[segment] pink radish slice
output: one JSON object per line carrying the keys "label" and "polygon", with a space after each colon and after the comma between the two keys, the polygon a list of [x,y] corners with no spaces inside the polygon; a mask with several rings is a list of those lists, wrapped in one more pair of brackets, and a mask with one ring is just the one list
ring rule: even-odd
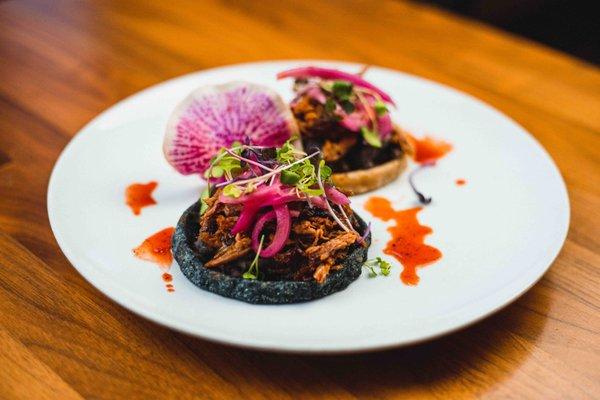
{"label": "pink radish slice", "polygon": [[276,92],[266,86],[245,82],[231,82],[227,84],[202,86],[193,92],[177,106],[169,119],[163,144],[163,152],[168,162],[179,172],[185,175],[204,172],[209,168],[211,158],[223,147],[229,147],[235,142],[263,146],[280,146],[289,138],[297,133],[297,127],[293,116],[287,105]]}

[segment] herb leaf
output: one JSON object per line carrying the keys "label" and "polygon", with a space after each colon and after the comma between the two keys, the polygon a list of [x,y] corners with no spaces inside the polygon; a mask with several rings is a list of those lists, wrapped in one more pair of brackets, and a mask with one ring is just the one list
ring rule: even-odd
{"label": "herb leaf", "polygon": [[208,186],[202,191],[200,198],[200,215],[204,214],[204,213],[208,208],[208,204],[204,201],[210,197],[210,190]]}
{"label": "herb leaf", "polygon": [[352,113],[355,109],[355,105],[349,100],[342,100],[340,103],[340,105],[344,111],[348,114]]}
{"label": "herb leaf", "polygon": [[377,116],[381,116],[388,112],[387,106],[381,101],[377,101],[374,105],[373,107],[377,115]]}
{"label": "herb leaf", "polygon": [[280,178],[282,183],[288,185],[293,185],[297,184],[300,180],[300,175],[292,171],[287,170],[283,170],[281,173],[281,177]]}
{"label": "herb leaf", "polygon": [[332,90],[333,95],[341,100],[347,100],[350,96],[352,94],[353,86],[350,82],[338,80],[339,81],[334,81],[332,87],[331,92]]}
{"label": "herb leaf", "polygon": [[264,239],[264,235],[262,235],[260,241],[256,254],[249,268],[242,276],[244,279],[255,280],[258,278],[259,270],[259,256],[262,250],[263,243]]}
{"label": "herb leaf", "polygon": [[377,132],[368,128],[369,127],[362,127],[360,131],[363,137],[367,143],[373,147],[380,148],[382,145],[381,140]]}
{"label": "herb leaf", "polygon": [[[222,148],[214,158],[209,169],[205,173],[205,178],[220,178],[224,176],[228,179],[232,179],[234,175],[240,172],[242,169],[240,160],[227,152],[225,148]],[[230,150],[233,153],[239,155],[243,148],[239,143],[234,143]]]}
{"label": "herb leaf", "polygon": [[332,173],[332,169],[328,166],[326,165],[324,160],[322,159],[320,162],[320,171],[321,179],[324,181],[328,180],[331,177]]}
{"label": "herb leaf", "polygon": [[[389,276],[391,268],[391,264],[380,257],[376,257],[375,259],[371,259],[366,261],[363,265],[363,267],[368,269],[369,273],[368,276],[372,278],[378,275]],[[375,268],[377,267],[380,270],[378,274]]]}
{"label": "herb leaf", "polygon": [[328,113],[332,113],[335,111],[336,107],[336,102],[331,98],[327,98],[325,105],[325,111]]}
{"label": "herb leaf", "polygon": [[[318,182],[315,165],[313,165],[309,159],[305,160],[296,164],[292,165],[288,168],[281,171],[280,179],[283,184],[294,186],[300,191],[310,196],[319,196],[323,194],[323,190],[317,187]],[[277,152],[277,160],[283,163],[291,164],[297,161],[299,152],[288,140]],[[326,180],[331,176],[332,172],[331,168],[325,165],[323,161],[321,163],[321,179]]]}
{"label": "herb leaf", "polygon": [[276,157],[278,162],[285,163],[291,163],[296,161],[296,154],[297,150],[296,150],[291,142],[292,138],[284,143],[281,147],[276,150]]}
{"label": "herb leaf", "polygon": [[380,257],[377,257],[376,259],[379,265],[380,269],[380,273],[385,276],[388,276],[390,272],[391,268],[391,264]]}
{"label": "herb leaf", "polygon": [[239,198],[242,194],[242,189],[237,186],[238,185],[233,184],[229,184],[223,188],[223,194],[230,197]]}

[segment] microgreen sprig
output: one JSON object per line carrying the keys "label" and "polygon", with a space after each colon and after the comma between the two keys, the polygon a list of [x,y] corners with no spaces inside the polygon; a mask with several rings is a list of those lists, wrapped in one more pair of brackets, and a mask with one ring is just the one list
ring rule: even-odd
{"label": "microgreen sprig", "polygon": [[[342,229],[347,232],[355,231],[348,219],[348,227],[341,221],[332,208],[326,195],[325,197],[325,204],[330,214]],[[320,161],[318,170],[317,175],[317,182],[319,186],[323,193],[325,193],[323,182],[321,178],[321,169],[324,164],[323,160]],[[347,218],[344,212],[344,216]]]}
{"label": "microgreen sprig", "polygon": [[200,198],[200,215],[204,214],[204,212],[208,209],[208,205],[206,202],[206,198],[207,200],[210,196],[210,188],[207,184],[207,186],[202,192]]}
{"label": "microgreen sprig", "polygon": [[373,108],[371,106],[363,94],[359,91],[357,93],[357,97],[362,106],[371,122],[371,129],[367,126],[361,127],[360,131],[363,137],[368,144],[379,149],[382,145],[380,135],[379,135],[377,111]]}
{"label": "microgreen sprig", "polygon": [[[369,272],[369,277],[373,278],[378,275],[389,276],[391,268],[391,264],[380,257],[376,257],[375,259],[371,259],[366,261],[363,265],[363,267],[367,268]],[[379,273],[375,270],[376,266],[379,270]]]}
{"label": "microgreen sprig", "polygon": [[255,280],[258,278],[259,270],[259,257],[262,250],[263,243],[264,239],[264,235],[262,235],[260,241],[259,245],[254,258],[249,268],[242,276],[244,279]]}
{"label": "microgreen sprig", "polygon": [[[319,154],[321,152],[317,151],[290,164],[285,165],[281,167],[274,169],[267,173],[263,175],[256,177],[238,181],[235,184],[242,185],[250,183],[254,183],[263,182],[285,170],[289,169],[293,166],[303,162]],[[224,182],[216,185],[216,187],[222,187],[232,182]]]}
{"label": "microgreen sprig", "polygon": [[[339,215],[333,210],[325,190],[325,183],[331,184],[332,169],[320,158],[318,163],[310,161],[314,157],[320,155],[320,151],[316,151],[309,155],[293,146],[291,139],[279,148],[275,149],[275,160],[261,152],[255,151],[259,147],[239,144],[230,149],[223,149],[213,159],[210,167],[207,171],[206,176],[220,179],[224,176],[227,180],[214,184],[215,188],[222,188],[222,195],[234,198],[239,198],[243,195],[250,194],[260,186],[265,184],[272,185],[278,181],[292,189],[287,195],[295,194],[298,200],[305,200],[311,208],[311,198],[318,197],[325,202],[328,211],[339,226],[345,231],[357,233],[343,207],[338,205]],[[204,213],[208,206],[205,200],[212,194],[210,180],[208,186],[201,196],[201,213]],[[250,159],[243,150],[250,150],[257,157]],[[243,172],[247,166],[254,176],[248,177],[248,171]],[[260,169],[252,169],[253,166]]]}
{"label": "microgreen sprig", "polygon": [[323,81],[320,85],[322,90],[330,94],[325,103],[325,110],[330,113],[334,112],[338,105],[348,114],[352,113],[355,109],[355,89],[353,84],[349,82],[341,80],[336,80],[334,81]]}
{"label": "microgreen sprig", "polygon": [[234,174],[242,170],[241,163],[239,154],[241,153],[244,147],[239,142],[235,142],[230,149],[223,148],[219,152],[211,161],[210,168],[206,171],[205,176],[207,179],[212,178],[222,178],[224,175],[228,180],[232,179]]}

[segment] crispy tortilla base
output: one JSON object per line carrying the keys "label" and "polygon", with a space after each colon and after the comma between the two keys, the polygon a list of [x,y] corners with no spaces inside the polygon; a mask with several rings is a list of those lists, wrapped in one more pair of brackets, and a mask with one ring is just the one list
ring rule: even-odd
{"label": "crispy tortilla base", "polygon": [[[173,238],[173,255],[179,266],[182,273],[193,283],[200,288],[222,296],[254,304],[282,304],[304,302],[321,298],[342,290],[348,286],[362,274],[362,266],[367,259],[368,248],[371,243],[371,232],[365,236],[365,246],[354,243],[342,263],[343,269],[333,271],[329,274],[324,283],[320,284],[314,281],[272,281],[250,280],[230,276],[212,269],[205,268],[196,248],[195,243],[199,229],[199,202],[197,202],[183,213],[177,225]],[[356,214],[360,227],[359,232],[367,232],[367,224]]]}

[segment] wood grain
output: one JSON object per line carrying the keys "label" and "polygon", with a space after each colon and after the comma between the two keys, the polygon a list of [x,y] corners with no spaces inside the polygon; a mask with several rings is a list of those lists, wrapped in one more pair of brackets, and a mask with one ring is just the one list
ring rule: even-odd
{"label": "wood grain", "polygon": [[[110,1],[106,2],[25,0],[0,2],[0,270],[0,398],[343,398],[575,398],[600,398],[600,215],[600,73],[598,69],[555,51],[435,9],[401,1],[330,1],[317,3],[284,1]],[[371,63],[409,72],[453,86],[492,104],[528,129],[552,155],[566,180],[573,210],[568,241],[550,271],[533,289],[509,307],[473,327],[432,342],[403,349],[353,356],[295,356],[239,350],[191,338],[148,322],[115,305],[82,279],[63,256],[50,231],[46,211],[46,188],[51,169],[61,149],[88,120],[118,100],[165,79],[201,69],[238,62],[287,58],[325,58]]]}

